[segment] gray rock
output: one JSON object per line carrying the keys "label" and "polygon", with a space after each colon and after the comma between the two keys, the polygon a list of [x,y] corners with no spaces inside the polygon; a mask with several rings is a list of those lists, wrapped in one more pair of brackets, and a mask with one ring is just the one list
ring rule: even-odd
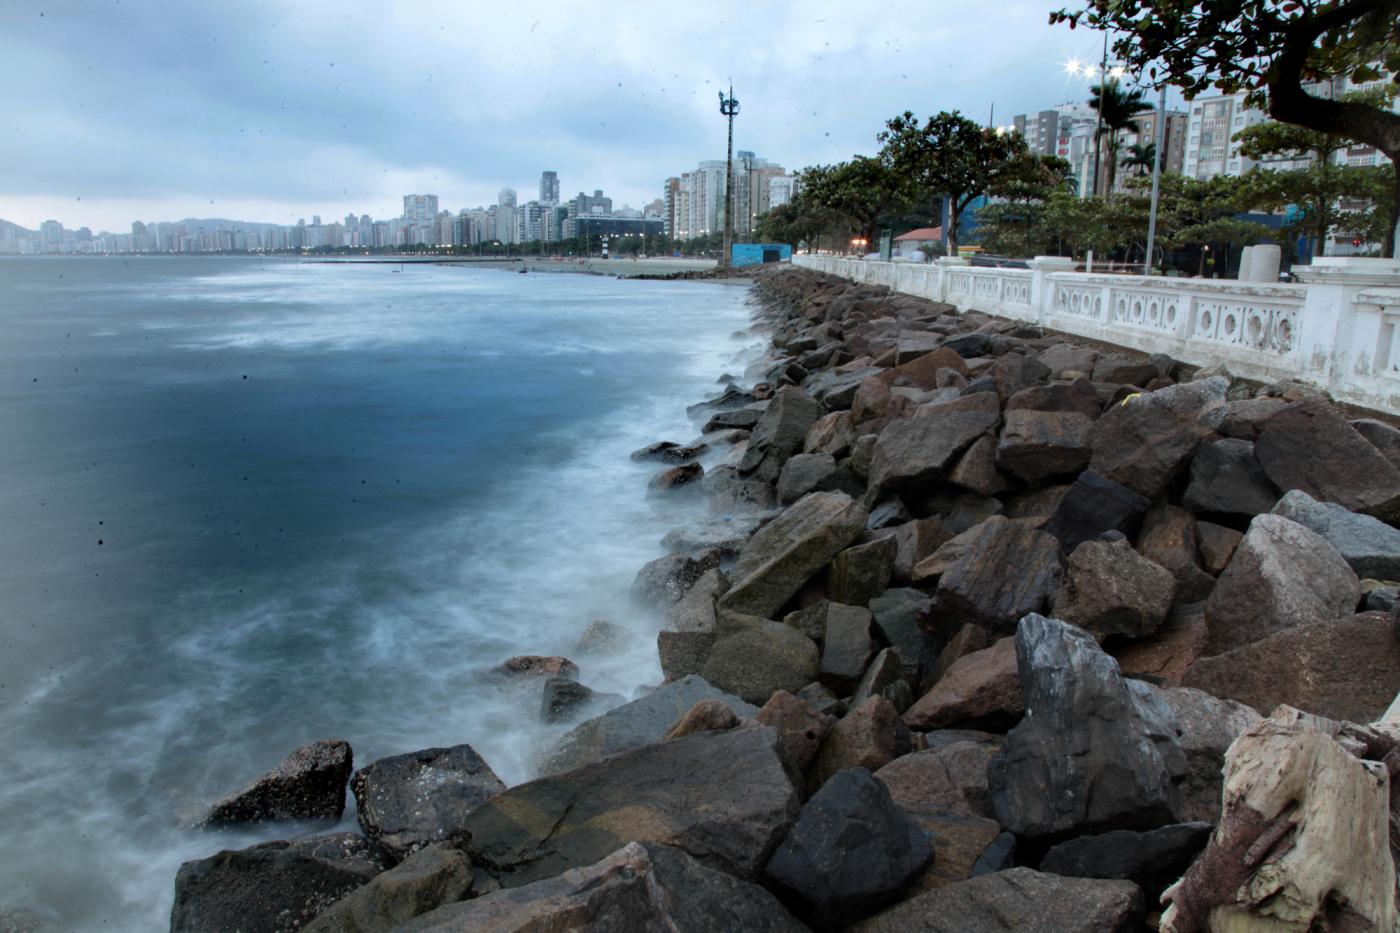
{"label": "gray rock", "polygon": [[1361,599],[1360,581],[1331,544],[1301,524],[1278,515],[1256,515],[1207,602],[1208,654],[1218,654],[1237,648],[1289,627],[1349,618]]}
{"label": "gray rock", "polygon": [[789,458],[783,466],[777,482],[777,499],[780,504],[787,505],[816,490],[819,484],[836,471],[836,459],[829,453],[814,453],[806,454],[798,453]]}
{"label": "gray rock", "polygon": [[930,751],[936,754],[953,780],[961,789],[971,811],[978,816],[994,818],[995,814],[989,787],[988,775],[989,765],[1005,745],[1006,739],[1004,735],[971,730],[944,729],[924,734],[924,741]]}
{"label": "gray rock", "polygon": [[904,677],[914,689],[922,686],[923,678],[936,656],[936,643],[920,624],[920,618],[930,609],[931,599],[924,591],[910,588],[892,588],[885,591],[870,601],[869,607],[873,615],[876,626],[885,641],[897,651],[903,666]]}
{"label": "gray rock", "polygon": [[548,723],[573,721],[607,706],[620,704],[624,700],[620,695],[599,693],[584,685],[566,678],[551,678],[544,683],[540,714],[541,720]]}
{"label": "gray rock", "polygon": [[959,456],[980,436],[995,427],[1001,418],[996,397],[983,394],[981,398],[971,396],[929,409],[921,409],[917,417],[894,421],[881,431],[875,444],[869,471],[869,485],[880,493],[903,490],[937,479],[955,464]]}
{"label": "gray rock", "polygon": [[300,746],[272,770],[222,799],[213,806],[203,822],[205,826],[218,827],[276,821],[338,820],[344,812],[346,783],[353,768],[352,748],[344,740],[323,740]]}
{"label": "gray rock", "polygon": [[989,781],[999,823],[1019,836],[1040,838],[1112,828],[1150,828],[1172,822],[1178,799],[1175,782],[1185,771],[1185,755],[1162,733],[1170,727],[1171,708],[1138,695],[1123,679],[1116,664],[1085,631],[1061,621],[1030,613],[1018,624],[1016,639],[1017,662],[1028,715],[1009,734],[1000,756],[989,766]]}
{"label": "gray rock", "polygon": [[1378,450],[1396,467],[1400,469],[1400,430],[1386,422],[1374,419],[1359,419],[1350,422],[1351,426]]}
{"label": "gray rock", "polygon": [[1164,889],[1180,878],[1205,847],[1213,828],[1210,822],[1191,822],[1171,825],[1143,832],[1120,830],[1068,840],[1051,848],[1039,864],[1040,871],[1068,877],[1131,880],[1142,888],[1150,902],[1155,903]]}
{"label": "gray rock", "polygon": [[1164,622],[1171,607],[1177,582],[1171,571],[1136,553],[1126,540],[1106,541],[1085,541],[1075,549],[1068,562],[1063,584],[1054,596],[1053,604],[1056,617],[1085,629],[1101,640],[1111,636],[1142,638],[1152,634]]}
{"label": "gray rock", "polygon": [[1319,501],[1333,502],[1353,511],[1388,520],[1400,517],[1400,470],[1343,419],[1335,409],[1321,399],[1308,399],[1290,405],[1267,420],[1254,447],[1256,458],[1274,485],[1283,492],[1300,489]]}
{"label": "gray rock", "polygon": [[380,759],[354,773],[350,784],[356,800],[358,821],[365,834],[395,863],[431,843],[461,840],[464,822],[475,809],[506,788],[486,762],[467,744],[444,748],[432,748]]}
{"label": "gray rock", "polygon": [[883,697],[876,696],[846,714],[828,733],[807,773],[807,788],[814,793],[833,775],[848,768],[865,768],[873,773],[896,758],[912,751],[912,737],[894,705]]}
{"label": "gray rock", "polygon": [[1269,511],[1278,499],[1278,491],[1265,474],[1254,454],[1254,444],[1232,437],[1202,444],[1191,460],[1190,481],[1182,501],[1187,508],[1197,512],[1210,512],[1251,516]]}
{"label": "gray rock", "polygon": [[1400,580],[1400,531],[1371,516],[1354,513],[1337,504],[1320,502],[1301,490],[1293,490],[1281,498],[1273,508],[1273,513],[1295,521],[1326,539],[1338,552],[1358,577],[1389,581]]}
{"label": "gray rock", "polygon": [[438,843],[418,851],[396,867],[380,874],[318,915],[315,920],[304,928],[309,933],[388,933],[406,922],[446,904],[455,903],[466,898],[473,886],[473,868],[464,851],[444,843]]}
{"label": "gray rock", "polygon": [[1197,689],[1180,687],[1157,690],[1160,697],[1172,710],[1180,726],[1179,742],[1186,757],[1187,771],[1180,785],[1181,798],[1177,811],[1178,818],[1184,821],[1218,822],[1221,810],[1222,774],[1225,752],[1237,736],[1259,721],[1261,716],[1249,707],[1232,700],[1223,700]]}
{"label": "gray rock", "polygon": [[539,769],[542,774],[557,774],[646,745],[659,742],[675,721],[702,699],[719,699],[741,717],[752,718],[759,710],[738,697],[714,687],[698,675],[690,675],[663,686],[645,696],[627,703],[579,725],[561,739],[557,747]]}
{"label": "gray rock", "polygon": [[806,930],[766,889],[707,867],[678,848],[634,841],[590,866],[570,869],[561,875],[441,908],[401,928],[406,933],[504,933],[508,931],[673,931],[688,933],[729,933],[740,930],[762,933],[801,933]]}
{"label": "gray rock", "polygon": [[1227,381],[1221,376],[1201,381],[1176,385],[1130,398],[1109,407],[1094,424],[1089,438],[1093,453],[1089,467],[1097,474],[1150,498],[1159,494],[1187,463],[1201,441],[1217,427],[1224,418]]}
{"label": "gray rock", "polygon": [[692,493],[700,488],[705,469],[697,462],[690,462],[660,471],[649,480],[647,490],[649,496],[674,496],[683,493]]}
{"label": "gray rock", "polygon": [[798,772],[804,771],[815,757],[824,739],[836,721],[834,717],[819,711],[806,701],[785,691],[777,691],[757,714],[757,721],[776,730],[786,758]]}
{"label": "gray rock", "polygon": [[755,534],[744,547],[731,574],[732,587],[719,599],[720,608],[770,618],[819,570],[854,540],[864,528],[867,513],[864,507],[847,495],[836,492],[816,492],[804,497]]}
{"label": "gray rock", "polygon": [[1144,898],[1138,886],[1128,881],[1062,877],[1025,868],[1013,868],[940,887],[889,909],[852,929],[861,933],[1002,933],[1006,931],[1034,930],[1040,933],[1124,933],[1139,929],[1144,917]]}
{"label": "gray rock", "polygon": [[1083,414],[1092,421],[1098,418],[1101,413],[1102,405],[1089,380],[1083,377],[1070,381],[1060,381],[1041,386],[1030,387],[1016,393],[1007,400],[1006,407],[1007,412],[1019,409],[1027,409],[1043,411],[1076,412]]}
{"label": "gray rock", "polygon": [[840,695],[847,695],[856,687],[877,650],[872,613],[866,608],[827,602],[824,632],[818,674],[818,680]]}
{"label": "gray rock", "polygon": [[764,878],[790,901],[801,905],[799,910],[817,929],[834,929],[864,916],[896,899],[900,891],[918,876],[934,855],[926,832],[893,801],[888,790],[865,769],[857,768],[838,772],[805,804],[797,821],[767,863]]}
{"label": "gray rock", "polygon": [[768,482],[776,481],[787,459],[802,449],[808,430],[825,413],[820,403],[798,388],[786,386],[777,392],[753,428],[744,457],[739,464],[740,473]]}
{"label": "gray rock", "polygon": [[563,774],[542,778],[509,789],[475,811],[466,823],[472,860],[492,873],[504,888],[514,888],[595,862],[629,842],[655,842],[679,847],[705,864],[745,879],[755,877],[798,816],[799,798],[785,767],[776,731],[762,727],[702,732],[673,741],[641,747]]}
{"label": "gray rock", "polygon": [[899,713],[903,714],[913,702],[913,689],[904,677],[904,666],[897,651],[891,648],[884,648],[879,651],[866,669],[856,687],[851,699],[851,708],[858,708],[873,696],[881,696],[889,700]]}
{"label": "gray rock", "polygon": [[898,542],[891,536],[849,547],[833,557],[826,576],[826,593],[833,601],[850,605],[864,606],[886,589],[891,578],[898,551]]}
{"label": "gray rock", "polygon": [[760,514],[772,509],[777,502],[773,486],[765,481],[741,477],[736,466],[725,464],[708,471],[701,481],[701,488],[707,498],[710,513],[715,515]]}
{"label": "gray rock", "polygon": [[721,624],[721,635],[711,649],[702,672],[703,677],[717,688],[733,693],[751,703],[763,704],[778,690],[795,692],[814,679],[819,669],[820,652],[814,643],[791,626],[764,619],[755,619],[730,634],[724,634]]}
{"label": "gray rock", "polygon": [[696,559],[683,554],[670,554],[648,562],[638,571],[631,588],[632,599],[642,607],[663,609],[679,602],[689,589],[704,573],[719,566],[720,556],[719,551],[712,551]]}
{"label": "gray rock", "polygon": [[723,557],[736,557],[748,541],[765,523],[774,517],[776,513],[760,513],[717,517],[670,531],[663,537],[661,544],[666,550],[697,557],[712,549],[718,550]]}
{"label": "gray rock", "polygon": [[965,549],[939,578],[932,611],[939,627],[949,635],[966,623],[976,624],[997,635],[1008,633],[1022,616],[1045,608],[1059,585],[1062,571],[1059,544],[1051,535],[995,515],[966,533]]}
{"label": "gray rock", "polygon": [[348,832],[288,841],[272,841],[237,850],[226,850],[208,858],[184,862],[177,873],[171,920],[171,933],[222,933],[233,930],[286,933],[297,930],[347,894],[371,880],[386,867],[363,837]]}

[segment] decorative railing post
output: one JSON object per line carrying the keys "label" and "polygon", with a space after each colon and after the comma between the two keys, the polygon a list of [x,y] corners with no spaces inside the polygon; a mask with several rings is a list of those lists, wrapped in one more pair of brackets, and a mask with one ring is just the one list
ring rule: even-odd
{"label": "decorative railing post", "polygon": [[1378,305],[1364,303],[1358,308],[1357,298],[1365,289],[1400,288],[1400,260],[1347,257],[1318,257],[1310,265],[1293,267],[1293,274],[1307,286],[1300,337],[1305,378],[1325,385],[1336,395],[1355,398],[1360,388],[1348,385],[1354,381],[1371,379],[1386,368],[1391,340],[1387,322]]}
{"label": "decorative railing post", "polygon": [[1038,324],[1044,327],[1053,299],[1053,282],[1048,276],[1055,272],[1073,272],[1076,264],[1072,258],[1055,256],[1037,256],[1028,263],[1032,273],[1030,292],[1030,302]]}

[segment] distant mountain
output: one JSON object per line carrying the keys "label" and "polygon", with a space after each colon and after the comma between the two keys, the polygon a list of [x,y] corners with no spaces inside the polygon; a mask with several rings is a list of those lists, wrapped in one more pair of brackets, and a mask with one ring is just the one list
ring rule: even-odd
{"label": "distant mountain", "polygon": [[34,235],[36,231],[32,231],[10,222],[0,219],[0,237],[7,233],[12,232],[17,236],[24,235]]}
{"label": "distant mountain", "polygon": [[260,232],[270,226],[290,226],[290,224],[276,224],[261,222],[253,222],[233,220],[221,218],[187,218],[174,223],[183,224],[190,232],[201,228],[207,231],[212,231],[221,228],[243,232]]}

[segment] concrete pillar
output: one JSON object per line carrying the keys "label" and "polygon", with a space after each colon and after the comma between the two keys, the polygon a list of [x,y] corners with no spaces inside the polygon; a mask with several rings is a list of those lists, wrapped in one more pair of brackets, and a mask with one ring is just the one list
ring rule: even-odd
{"label": "concrete pillar", "polygon": [[1347,395],[1346,385],[1356,373],[1373,373],[1384,324],[1380,314],[1357,313],[1356,298],[1365,289],[1400,287],[1400,260],[1350,257],[1316,257],[1311,264],[1291,267],[1295,277],[1308,286],[1299,335],[1304,377],[1327,386],[1339,395]]}
{"label": "concrete pillar", "polygon": [[1077,263],[1072,257],[1050,256],[1037,256],[1027,263],[1032,271],[1031,294],[1030,298],[1037,322],[1043,326],[1052,309],[1051,305],[1053,293],[1052,284],[1048,276],[1057,272],[1074,272]]}
{"label": "concrete pillar", "polygon": [[1281,250],[1279,246],[1270,244],[1262,244],[1244,248],[1237,277],[1239,281],[1262,283],[1277,283],[1281,262]]}

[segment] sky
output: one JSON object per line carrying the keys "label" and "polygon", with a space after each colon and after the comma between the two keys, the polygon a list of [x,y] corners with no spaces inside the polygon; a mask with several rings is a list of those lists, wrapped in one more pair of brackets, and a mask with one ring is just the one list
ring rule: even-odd
{"label": "sky", "polygon": [[450,210],[491,204],[503,186],[535,198],[542,169],[558,171],[563,198],[600,188],[619,205],[641,207],[661,195],[664,178],[725,155],[725,128],[716,93],[731,80],[740,105],[734,144],[793,170],[874,152],[885,120],[908,109],[921,116],[954,108],[979,121],[1009,122],[1012,115],[1088,98],[1088,79],[1066,74],[1067,60],[1098,61],[1102,34],[1048,25],[1048,12],[1067,2],[940,0],[902,4],[731,2],[664,4],[397,2],[200,3],[127,0],[0,0],[0,101],[0,218],[34,229],[45,219],[120,233],[132,222],[208,216],[275,224],[366,213],[379,218],[399,215],[404,193],[433,193]]}

